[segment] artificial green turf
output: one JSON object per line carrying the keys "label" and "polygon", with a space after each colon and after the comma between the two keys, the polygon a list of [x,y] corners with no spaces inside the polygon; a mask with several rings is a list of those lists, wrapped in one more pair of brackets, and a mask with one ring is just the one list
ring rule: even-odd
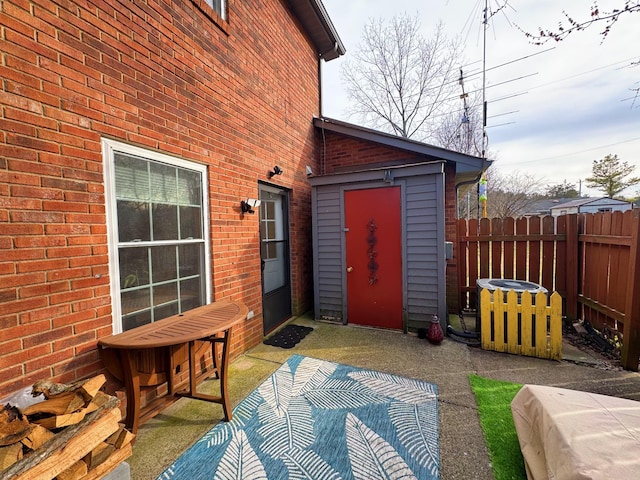
{"label": "artificial green turf", "polygon": [[526,480],[526,473],[510,406],[512,400],[523,385],[490,379],[471,374],[469,378],[472,390],[475,394],[481,424],[490,456],[495,480]]}

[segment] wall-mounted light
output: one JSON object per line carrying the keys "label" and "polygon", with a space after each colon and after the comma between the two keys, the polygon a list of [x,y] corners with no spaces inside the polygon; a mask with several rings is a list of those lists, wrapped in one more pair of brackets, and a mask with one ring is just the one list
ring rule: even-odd
{"label": "wall-mounted light", "polygon": [[313,171],[311,167],[308,164],[306,167],[306,174],[307,176],[311,176],[313,175]]}
{"label": "wall-mounted light", "polygon": [[256,199],[249,198],[246,200],[241,201],[241,210],[244,215],[244,213],[248,213],[252,214],[256,212],[252,209],[260,206],[261,202],[260,200]]}
{"label": "wall-mounted light", "polygon": [[284,172],[283,171],[278,165],[274,166],[273,170],[268,172],[268,177],[271,178],[276,175],[280,175]]}

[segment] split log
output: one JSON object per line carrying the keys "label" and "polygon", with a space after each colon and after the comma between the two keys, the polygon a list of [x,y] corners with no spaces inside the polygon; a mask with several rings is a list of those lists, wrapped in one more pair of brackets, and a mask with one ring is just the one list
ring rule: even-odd
{"label": "split log", "polygon": [[[44,393],[46,400],[28,407],[23,410],[9,405],[0,410],[0,477],[15,480],[89,480],[102,478],[132,454],[132,442],[136,437],[120,423],[121,415],[118,399],[100,391],[106,381],[103,374],[90,379],[70,385],[41,382],[34,386],[34,392]],[[4,441],[8,446],[1,446]]]}
{"label": "split log", "polygon": [[82,423],[73,425],[65,429],[39,449],[23,459],[19,464],[15,464],[2,474],[13,480],[50,480],[68,468],[68,466],[87,455],[94,447],[119,429],[119,421],[121,417],[117,398],[111,396],[111,399],[96,411],[87,415]]}
{"label": "split log", "polygon": [[133,442],[135,438],[134,434],[127,430],[123,424],[121,424],[120,429],[108,438],[106,441],[108,444],[113,445],[116,449],[120,449],[125,445]]}
{"label": "split log", "polygon": [[86,463],[82,460],[75,463],[70,467],[57,475],[56,480],[79,480],[85,477],[88,472],[88,468]]}
{"label": "split log", "polygon": [[28,420],[25,415],[23,415],[17,407],[6,404],[0,412],[0,446],[6,446],[18,442],[28,435],[34,427],[30,425]]}
{"label": "split log", "polygon": [[86,408],[86,413],[90,413],[96,410],[103,405],[113,397],[99,390]]}
{"label": "split log", "polygon": [[106,382],[106,378],[104,374],[100,374],[84,382],[80,386],[79,391],[87,402],[92,401]]}
{"label": "split log", "polygon": [[31,395],[34,397],[36,397],[42,394],[47,400],[52,396],[54,396],[74,389],[74,385],[56,383],[49,380],[40,380],[33,384]]}
{"label": "split log", "polygon": [[105,461],[87,473],[81,480],[96,480],[101,479],[105,475],[117,467],[120,463],[124,461],[132,455],[132,444],[130,443],[120,449],[116,449],[112,455]]}
{"label": "split log", "polygon": [[85,418],[87,413],[84,409],[79,411],[67,414],[41,418],[31,418],[31,422],[48,429],[52,430],[77,424]]}
{"label": "split log", "polygon": [[31,450],[36,450],[48,441],[55,437],[55,434],[46,428],[39,425],[34,425],[33,430],[25,437],[20,441],[24,446]]}
{"label": "split log", "polygon": [[102,463],[115,451],[115,447],[105,442],[101,442],[90,452],[83,458],[84,463],[86,463],[90,471],[95,468]]}
{"label": "split log", "polygon": [[22,409],[22,412],[29,417],[42,414],[61,415],[70,414],[85,406],[85,399],[81,393],[73,391],[69,391],[56,395],[52,395],[46,400],[34,404]]}
{"label": "split log", "polygon": [[23,458],[22,444],[18,442],[8,446],[0,447],[0,472],[8,468]]}

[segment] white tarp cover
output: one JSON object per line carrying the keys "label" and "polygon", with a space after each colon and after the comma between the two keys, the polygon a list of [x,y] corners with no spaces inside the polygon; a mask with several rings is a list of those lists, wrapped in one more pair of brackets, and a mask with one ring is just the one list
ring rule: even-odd
{"label": "white tarp cover", "polygon": [[529,480],[551,479],[555,480],[614,479],[640,479],[640,402],[614,397],[545,386],[525,385],[512,400],[511,408]]}

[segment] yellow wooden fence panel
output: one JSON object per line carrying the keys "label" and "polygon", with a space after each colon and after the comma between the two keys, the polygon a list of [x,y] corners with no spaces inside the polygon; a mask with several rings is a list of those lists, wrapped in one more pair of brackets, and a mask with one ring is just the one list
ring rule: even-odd
{"label": "yellow wooden fence panel", "polygon": [[529,291],[521,292],[520,299],[514,290],[510,290],[506,294],[500,289],[496,289],[493,293],[487,289],[482,289],[480,296],[481,344],[482,349],[558,360],[562,359],[562,297],[555,291],[548,299],[545,293],[539,291],[534,298]]}

